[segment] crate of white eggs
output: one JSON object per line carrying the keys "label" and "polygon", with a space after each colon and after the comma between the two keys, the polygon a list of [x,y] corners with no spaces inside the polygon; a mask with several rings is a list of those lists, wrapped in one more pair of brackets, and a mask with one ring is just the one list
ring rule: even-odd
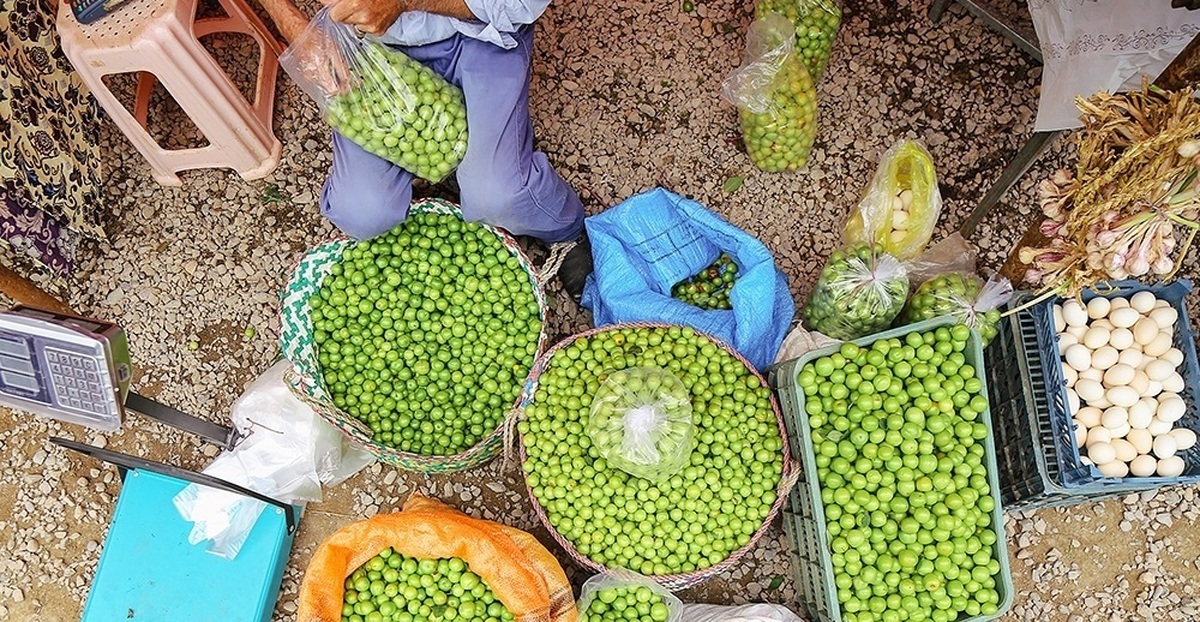
{"label": "crate of white eggs", "polygon": [[1048,412],[1038,414],[1042,428],[1051,430],[1061,486],[1136,490],[1181,483],[1200,482],[1200,448],[1197,444],[1200,420],[1194,391],[1200,381],[1200,369],[1183,298],[1193,289],[1187,280],[1153,287],[1131,282],[1116,283],[1085,292],[1081,298],[1046,302],[1029,309],[1037,320],[1040,361],[1045,382]]}

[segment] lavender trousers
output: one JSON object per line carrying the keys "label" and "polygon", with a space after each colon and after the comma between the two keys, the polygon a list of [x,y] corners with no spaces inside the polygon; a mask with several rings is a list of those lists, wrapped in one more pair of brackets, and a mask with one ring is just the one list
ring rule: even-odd
{"label": "lavender trousers", "polygon": [[[518,47],[508,49],[460,35],[432,44],[398,48],[404,53],[427,66],[464,92],[467,113],[468,141],[466,153],[456,172],[464,218],[500,227],[516,235],[530,235],[548,243],[574,239],[582,232],[584,213],[579,197],[551,167],[544,153],[533,151],[533,135],[528,103],[533,27],[525,27],[515,35]],[[405,219],[412,197],[412,174],[333,132],[333,164],[321,196],[321,212],[345,234],[360,240],[384,233]]]}

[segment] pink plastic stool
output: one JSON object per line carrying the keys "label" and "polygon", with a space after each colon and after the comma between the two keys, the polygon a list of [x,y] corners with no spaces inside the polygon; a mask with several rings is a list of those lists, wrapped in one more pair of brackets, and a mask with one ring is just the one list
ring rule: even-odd
{"label": "pink plastic stool", "polygon": [[[57,24],[63,51],[110,117],[147,160],[155,180],[164,185],[183,185],[176,172],[188,169],[229,167],[248,180],[266,177],[279,163],[282,148],[272,131],[274,88],[278,69],[277,58],[283,49],[243,0],[219,0],[229,17],[195,20],[197,0],[136,0],[88,26],[77,23],[66,0],[60,2]],[[162,149],[146,130],[148,104],[156,77],[162,83],[210,143],[203,148],[173,150]],[[260,49],[255,99],[252,106],[198,40],[203,36],[219,32],[236,32],[253,36]],[[140,72],[133,116],[101,81],[104,75]]]}

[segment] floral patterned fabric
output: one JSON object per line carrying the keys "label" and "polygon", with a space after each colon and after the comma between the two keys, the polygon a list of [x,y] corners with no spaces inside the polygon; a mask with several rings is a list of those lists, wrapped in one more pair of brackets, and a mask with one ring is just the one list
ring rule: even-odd
{"label": "floral patterned fabric", "polygon": [[0,184],[0,237],[62,274],[69,270],[72,251],[79,236],[103,237],[100,183],[99,109],[59,48],[55,24],[55,11],[39,0],[0,0]]}

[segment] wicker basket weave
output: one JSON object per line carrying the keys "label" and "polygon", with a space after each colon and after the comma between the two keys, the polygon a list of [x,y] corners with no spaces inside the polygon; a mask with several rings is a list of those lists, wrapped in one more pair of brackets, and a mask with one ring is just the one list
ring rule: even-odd
{"label": "wicker basket weave", "polygon": [[[499,426],[474,446],[459,454],[447,456],[428,456],[402,451],[376,443],[369,428],[356,418],[334,406],[320,370],[314,341],[308,301],[319,289],[330,268],[341,260],[344,250],[356,243],[346,238],[325,243],[310,250],[299,260],[282,295],[281,316],[281,348],[283,355],[292,365],[292,371],[285,376],[294,393],[324,419],[339,429],[353,442],[369,451],[379,460],[406,470],[424,473],[448,473],[485,464],[499,454],[503,447],[504,423]],[[493,233],[516,258],[527,275],[539,308],[539,319],[542,323],[536,351],[539,358],[545,348],[547,338],[545,325],[548,309],[543,286],[528,258],[508,233],[485,224],[484,228]],[[409,214],[432,213],[462,217],[460,207],[439,199],[430,199],[415,203],[410,208]]]}
{"label": "wicker basket weave", "polygon": [[[799,468],[794,462],[788,446],[788,437],[782,414],[776,398],[772,392],[770,400],[777,422],[783,446],[782,451],[783,468],[775,502],[767,516],[746,545],[735,551],[722,561],[710,567],[688,573],[665,575],[654,575],[649,577],[669,590],[676,591],[692,587],[725,571],[753,548],[762,537],[785,503],[790,490],[795,484],[800,474]],[[589,330],[570,337],[550,348],[535,363],[522,392],[520,408],[514,419],[523,419],[525,411],[534,401],[539,379],[556,353],[579,339],[610,331],[633,328],[680,328],[704,337],[736,358],[762,382],[763,386],[769,386],[763,376],[756,371],[753,366],[728,345],[718,339],[689,327],[652,323],[625,323]],[[574,544],[561,535],[550,523],[548,516],[526,481],[526,489],[533,504],[536,515],[554,539],[576,562],[596,573],[611,570],[581,554]],[[523,464],[527,458],[523,438],[517,434],[517,449],[520,460]]]}

